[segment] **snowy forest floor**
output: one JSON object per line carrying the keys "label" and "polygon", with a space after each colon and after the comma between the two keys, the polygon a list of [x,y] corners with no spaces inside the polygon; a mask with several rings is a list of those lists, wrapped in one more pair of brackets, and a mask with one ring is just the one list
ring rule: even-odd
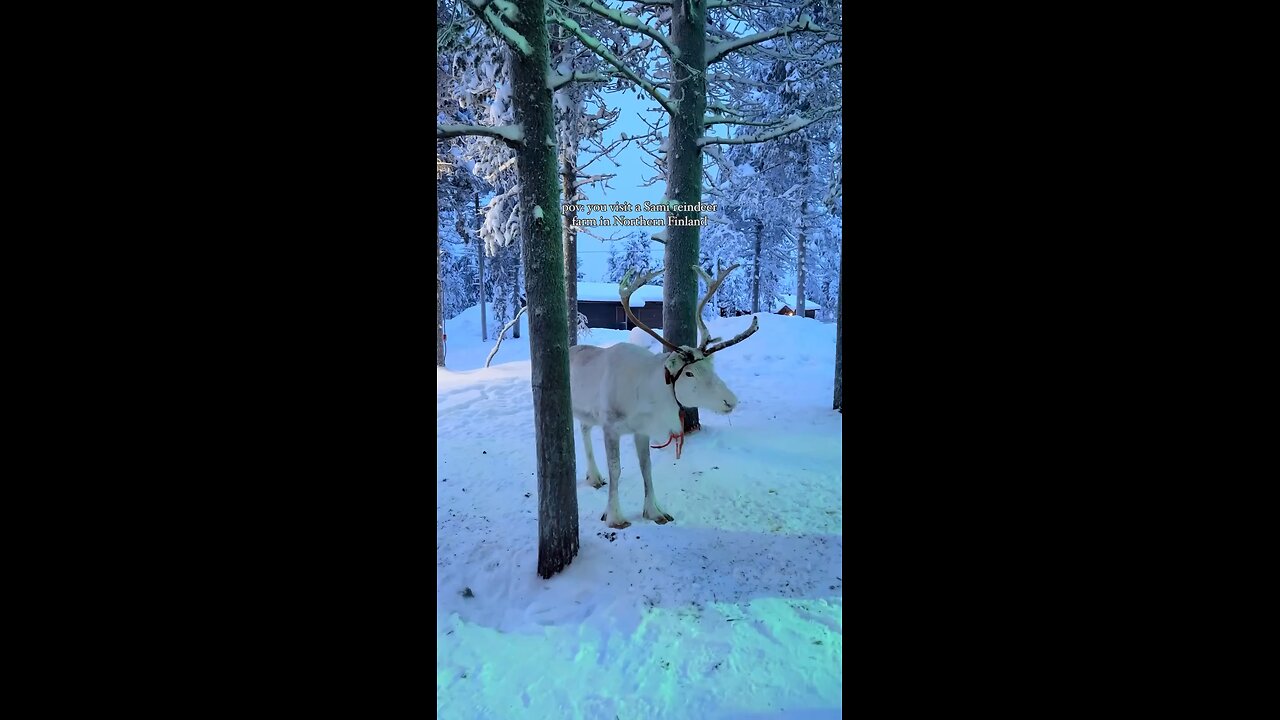
{"label": "snowy forest floor", "polygon": [[[481,342],[477,307],[448,322],[448,369],[437,370],[437,711],[440,718],[580,718],[587,720],[630,720],[656,718],[825,720],[842,716],[842,416],[832,410],[835,326],[810,319],[761,314],[758,334],[716,356],[717,371],[741,400],[732,416],[702,413],[702,430],[688,437],[678,462],[674,446],[652,451],[654,487],[660,504],[677,520],[662,527],[642,518],[643,488],[631,435],[622,439],[619,497],[630,527],[615,531],[601,521],[609,488],[593,489],[584,482],[587,465],[575,422],[581,552],[565,571],[545,581],[537,575],[537,494],[527,336],[504,340],[491,368],[482,368],[494,341]],[[629,340],[652,348],[658,343],[637,331],[595,330],[580,342],[605,346]],[[711,321],[712,335],[728,338],[748,327],[750,316]],[[593,431],[596,457],[608,475],[600,428]]]}

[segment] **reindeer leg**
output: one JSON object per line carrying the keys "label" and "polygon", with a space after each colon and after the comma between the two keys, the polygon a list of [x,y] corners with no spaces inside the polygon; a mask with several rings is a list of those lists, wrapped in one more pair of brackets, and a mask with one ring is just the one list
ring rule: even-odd
{"label": "reindeer leg", "polygon": [[589,466],[586,480],[588,484],[597,489],[604,485],[604,481],[595,460],[590,434],[592,426],[582,423],[581,426],[581,433],[586,456]]}
{"label": "reindeer leg", "polygon": [[674,517],[667,514],[658,506],[653,488],[651,474],[651,462],[649,436],[635,433],[634,437],[637,454],[644,483],[645,501],[643,517],[652,520],[658,524],[664,524],[669,521],[673,521]]}
{"label": "reindeer leg", "polygon": [[601,520],[606,520],[610,527],[622,529],[627,527],[631,524],[625,520],[620,509],[618,490],[618,482],[620,474],[619,442],[620,438],[618,432],[605,425],[604,430],[605,449],[609,472],[609,498],[607,511]]}

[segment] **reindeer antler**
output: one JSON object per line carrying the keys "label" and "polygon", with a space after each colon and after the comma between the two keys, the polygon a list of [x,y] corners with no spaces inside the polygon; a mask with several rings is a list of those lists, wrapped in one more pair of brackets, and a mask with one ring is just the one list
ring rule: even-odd
{"label": "reindeer antler", "polygon": [[736,263],[721,271],[715,279],[711,278],[708,273],[699,266],[695,265],[694,269],[703,279],[709,288],[697,308],[696,317],[700,331],[701,339],[699,349],[707,356],[741,342],[758,330],[758,317],[754,317],[751,326],[744,332],[725,342],[709,347],[709,343],[720,338],[712,338],[702,318],[702,311],[705,305],[721,284],[733,270],[740,266]]}
{"label": "reindeer antler", "polygon": [[629,269],[619,284],[620,297],[626,314],[635,325],[656,339],[670,350],[679,353],[684,353],[681,349],[665,339],[639,320],[632,312],[630,308],[630,298],[635,289],[645,285],[663,272],[666,268],[661,268],[639,278],[636,283],[630,284],[629,280],[633,271]]}
{"label": "reindeer antler", "polygon": [[708,356],[715,353],[732,346],[744,340],[753,334],[758,330],[758,317],[753,317],[751,326],[745,331],[727,341],[712,346],[704,351],[704,356]]}
{"label": "reindeer antler", "polygon": [[708,343],[713,341],[702,317],[702,311],[706,304],[730,272],[738,267],[738,264],[733,264],[729,268],[722,270],[714,280],[698,265],[692,266],[707,285],[707,292],[697,306],[696,317],[700,332],[700,339],[699,349],[705,352]]}

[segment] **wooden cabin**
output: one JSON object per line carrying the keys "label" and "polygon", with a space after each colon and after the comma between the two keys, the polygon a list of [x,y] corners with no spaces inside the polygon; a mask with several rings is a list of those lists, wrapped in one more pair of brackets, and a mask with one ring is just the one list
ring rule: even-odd
{"label": "wooden cabin", "polygon": [[[635,326],[626,315],[622,306],[617,283],[588,282],[578,281],[578,311],[586,316],[589,327],[629,330]],[[646,285],[636,289],[631,296],[631,310],[639,320],[655,330],[661,328],[663,323],[663,289],[659,286]]]}
{"label": "wooden cabin", "polygon": [[[796,299],[794,295],[782,295],[775,298],[770,308],[772,313],[789,316],[794,316]],[[809,298],[806,303],[805,317],[816,319],[816,312],[823,307]],[[721,306],[720,311],[721,316],[730,317],[735,317],[750,314],[750,310],[738,309],[734,311]]]}

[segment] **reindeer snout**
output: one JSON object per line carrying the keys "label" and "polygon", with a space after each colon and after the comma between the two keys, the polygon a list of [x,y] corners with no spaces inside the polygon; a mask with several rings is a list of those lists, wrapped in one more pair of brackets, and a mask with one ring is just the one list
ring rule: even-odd
{"label": "reindeer snout", "polygon": [[725,413],[732,412],[736,406],[737,402],[737,397],[729,399],[722,399],[723,406],[720,410]]}

